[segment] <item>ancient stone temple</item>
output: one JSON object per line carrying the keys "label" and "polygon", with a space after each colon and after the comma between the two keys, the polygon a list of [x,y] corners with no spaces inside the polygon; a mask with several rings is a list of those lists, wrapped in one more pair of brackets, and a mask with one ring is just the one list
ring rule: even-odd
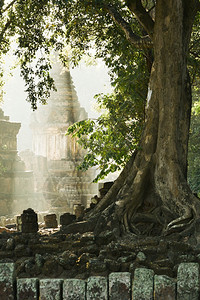
{"label": "ancient stone temple", "polygon": [[32,201],[33,193],[33,181],[32,172],[25,172],[25,167],[24,163],[20,158],[17,153],[17,135],[21,126],[21,123],[14,123],[9,121],[9,117],[5,116],[2,109],[0,109],[0,216],[7,215],[11,215],[19,212],[27,206]]}
{"label": "ancient stone temple", "polygon": [[34,113],[31,125],[33,133],[33,151],[36,156],[41,159],[47,159],[47,172],[43,177],[43,192],[45,199],[53,211],[70,212],[74,212],[74,206],[78,204],[83,204],[86,208],[92,196],[96,193],[96,185],[91,183],[94,176],[94,170],[84,173],[77,170],[78,165],[83,156],[83,151],[73,138],[66,135],[68,127],[75,122],[88,118],[85,108],[81,108],[74,88],[69,70],[63,68],[59,62],[56,62],[53,68],[52,75],[55,81],[57,92],[52,93],[47,105],[42,106]]}

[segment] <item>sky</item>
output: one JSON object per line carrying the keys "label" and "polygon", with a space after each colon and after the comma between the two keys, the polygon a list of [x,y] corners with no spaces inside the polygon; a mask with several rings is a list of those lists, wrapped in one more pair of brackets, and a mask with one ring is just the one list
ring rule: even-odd
{"label": "sky", "polygon": [[[19,69],[14,71],[14,72],[12,77],[7,78],[4,90],[5,90],[4,99],[3,104],[2,102],[1,107],[4,111],[5,115],[10,116],[10,121],[15,122],[21,123],[21,128],[18,135],[18,152],[28,149],[32,150],[31,149],[31,131],[29,127],[31,114],[33,113],[31,109],[30,103],[26,102],[26,95],[24,91],[24,84],[22,79],[19,74]],[[98,60],[98,64],[94,66],[86,66],[83,62],[80,66],[70,70],[73,81],[78,97],[81,106],[85,108],[90,118],[94,118],[99,114],[95,110],[95,100],[93,100],[94,95],[102,92],[107,93],[111,90],[108,72],[103,62],[99,61]],[[6,63],[9,64],[9,58]]]}

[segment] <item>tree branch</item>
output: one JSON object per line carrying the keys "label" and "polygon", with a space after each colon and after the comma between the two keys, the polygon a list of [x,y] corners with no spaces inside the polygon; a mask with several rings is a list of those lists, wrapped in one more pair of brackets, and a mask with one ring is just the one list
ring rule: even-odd
{"label": "tree branch", "polygon": [[200,11],[200,2],[198,0],[197,5],[197,10]]}
{"label": "tree branch", "polygon": [[148,13],[143,6],[141,2],[141,0],[126,0],[127,5],[130,10],[136,17],[145,30],[149,35],[152,39],[153,36],[154,28],[154,22],[151,17]]}
{"label": "tree branch", "polygon": [[152,41],[148,36],[142,37],[139,36],[135,34],[132,30],[130,26],[122,17],[116,10],[116,9],[111,6],[106,6],[106,9],[113,19],[115,23],[117,23],[124,32],[128,41],[133,45],[138,48],[152,48]]}
{"label": "tree branch", "polygon": [[17,0],[14,0],[10,2],[2,11],[2,13],[3,13],[9,9]]}
{"label": "tree branch", "polygon": [[4,27],[0,33],[0,42],[1,42],[5,33],[9,27],[11,23],[11,21],[12,20],[8,19]]}

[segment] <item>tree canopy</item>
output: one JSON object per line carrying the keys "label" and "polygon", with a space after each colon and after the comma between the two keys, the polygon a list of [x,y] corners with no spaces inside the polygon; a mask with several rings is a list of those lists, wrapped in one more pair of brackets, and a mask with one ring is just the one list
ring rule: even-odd
{"label": "tree canopy", "polygon": [[[84,54],[91,55],[90,48],[96,48],[95,56],[104,60],[109,70],[114,91],[112,95],[99,95],[98,102],[108,110],[108,115],[103,115],[96,121],[87,121],[77,124],[70,128],[69,132],[79,137],[79,143],[89,151],[80,167],[84,170],[91,166],[100,165],[100,172],[96,179],[102,178],[110,172],[120,169],[128,160],[135,149],[141,134],[145,117],[145,107],[148,83],[153,57],[152,42],[148,36],[147,31],[132,13],[134,5],[126,1],[23,1],[15,1],[1,2],[1,54],[8,52],[11,42],[15,42],[14,53],[18,57],[21,68],[21,74],[26,84],[27,99],[31,104],[33,109],[37,108],[38,102],[46,103],[50,94],[50,90],[56,88],[50,75],[51,63],[49,56],[52,50],[58,50],[63,63],[76,65]],[[193,81],[199,73],[199,24],[197,16],[194,26],[193,35],[190,50],[189,66]],[[156,1],[141,1],[136,2],[135,10],[148,12],[147,17],[148,26],[152,26],[153,22],[148,18],[148,14],[154,16]],[[85,138],[88,133],[88,139]]]}
{"label": "tree canopy", "polygon": [[[19,1],[15,0],[3,5],[1,9],[1,32],[0,36],[1,44],[1,54],[6,53],[9,49],[12,40],[16,43],[14,54],[18,57],[21,67],[21,74],[24,78],[27,85],[27,98],[31,103],[34,110],[37,106],[37,101],[45,102],[48,96],[48,91],[53,88],[53,83],[49,76],[50,62],[48,55],[52,50],[59,51],[63,62],[67,64],[69,59],[75,66],[81,58],[84,53],[90,55],[90,47],[96,47],[96,57],[102,57],[109,68],[111,77],[114,85],[124,89],[124,93],[132,94],[134,87],[131,83],[130,74],[139,67],[135,63],[140,56],[150,56],[146,54],[147,50],[142,53],[135,49],[127,39],[125,35],[127,30],[134,30],[141,33],[142,28],[138,24],[137,20],[132,18],[131,14],[122,1],[115,1],[112,6],[108,5],[107,1],[35,1]],[[71,49],[70,54],[66,55],[66,48],[67,44]],[[33,63],[37,64],[33,71]],[[116,10],[121,10],[121,16]],[[140,43],[136,38],[136,44]],[[129,28],[124,31],[125,27],[131,27]]]}

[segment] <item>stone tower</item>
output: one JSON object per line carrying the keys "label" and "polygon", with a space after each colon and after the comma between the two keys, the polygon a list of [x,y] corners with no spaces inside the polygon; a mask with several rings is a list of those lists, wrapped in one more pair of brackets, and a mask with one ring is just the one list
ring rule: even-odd
{"label": "stone tower", "polygon": [[33,196],[33,181],[32,172],[25,172],[25,167],[24,163],[17,154],[17,135],[21,126],[21,123],[14,123],[9,121],[9,117],[5,116],[2,109],[0,109],[0,216],[8,215],[12,215],[20,212],[20,210],[25,208],[31,200]]}
{"label": "stone tower", "polygon": [[88,117],[85,109],[81,107],[74,88],[69,70],[63,68],[61,64],[58,62],[53,65],[52,76],[54,78],[57,91],[52,93],[47,105],[40,107],[34,114],[31,126],[33,133],[33,151],[37,157],[47,158],[47,172],[44,177],[43,186],[43,194],[52,211],[66,211],[73,212],[74,205],[78,204],[82,204],[86,207],[89,203],[91,198],[96,192],[97,186],[91,182],[95,175],[93,170],[84,173],[77,170],[78,165],[83,156],[83,151],[73,138],[66,136],[67,128],[77,121],[85,119]]}

